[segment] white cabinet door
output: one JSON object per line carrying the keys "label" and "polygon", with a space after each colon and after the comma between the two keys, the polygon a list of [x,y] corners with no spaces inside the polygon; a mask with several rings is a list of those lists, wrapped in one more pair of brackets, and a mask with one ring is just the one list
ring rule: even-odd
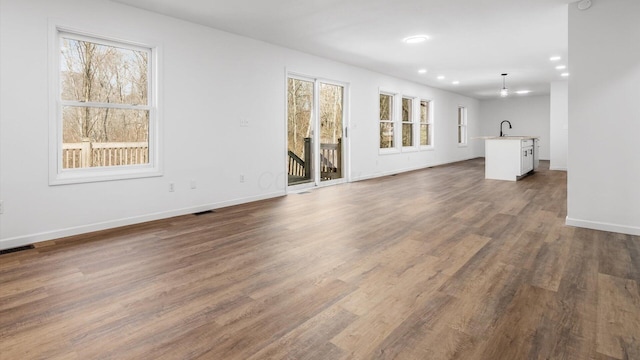
{"label": "white cabinet door", "polygon": [[534,166],[534,147],[532,146],[526,146],[528,147],[523,147],[521,150],[521,171],[520,175],[523,175],[533,170]]}

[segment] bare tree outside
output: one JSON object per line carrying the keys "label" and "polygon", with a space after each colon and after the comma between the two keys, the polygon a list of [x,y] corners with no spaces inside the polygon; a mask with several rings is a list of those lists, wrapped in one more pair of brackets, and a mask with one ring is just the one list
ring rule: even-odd
{"label": "bare tree outside", "polygon": [[380,94],[380,108],[379,112],[380,120],[380,139],[379,148],[394,148],[394,125],[392,116],[393,114],[393,96],[385,94]]}
{"label": "bare tree outside", "polygon": [[413,100],[409,98],[402,98],[402,147],[408,147],[413,145]]}
{"label": "bare tree outside", "polygon": [[82,167],[113,166],[148,163],[148,142],[149,138],[148,79],[149,52],[145,51],[101,44],[62,36],[60,51],[60,81],[62,108],[63,168]]}
{"label": "bare tree outside", "polygon": [[313,107],[314,83],[309,81],[301,80],[293,78],[288,78],[288,146],[289,150],[301,158],[305,159],[304,144],[304,139],[311,137]]}
{"label": "bare tree outside", "polygon": [[431,125],[429,122],[429,105],[430,105],[429,101],[421,100],[420,103],[420,145],[426,146],[431,145],[431,128],[430,130]]}
{"label": "bare tree outside", "polygon": [[336,144],[342,136],[343,98],[343,87],[341,86],[322,83],[320,85],[320,139],[321,143]]}

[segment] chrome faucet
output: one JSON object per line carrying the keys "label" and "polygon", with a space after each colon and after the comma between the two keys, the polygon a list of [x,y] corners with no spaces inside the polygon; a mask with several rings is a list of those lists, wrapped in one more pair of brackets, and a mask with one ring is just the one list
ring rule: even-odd
{"label": "chrome faucet", "polygon": [[503,134],[502,127],[505,122],[508,123],[509,127],[509,129],[512,129],[512,125],[511,125],[510,121],[506,120],[503,120],[500,124],[500,137],[503,137],[508,135],[504,133]]}

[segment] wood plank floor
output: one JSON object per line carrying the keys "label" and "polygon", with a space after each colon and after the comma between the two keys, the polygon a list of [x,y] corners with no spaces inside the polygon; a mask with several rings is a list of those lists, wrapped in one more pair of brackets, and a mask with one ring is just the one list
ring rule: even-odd
{"label": "wood plank floor", "polygon": [[313,190],[307,193],[221,209],[201,216],[190,215],[39,244],[35,249],[0,255],[0,360],[13,359],[535,359],[640,359],[640,237],[573,228],[563,225],[566,214],[566,173],[549,171],[546,161],[539,172],[518,182],[485,180],[483,158],[366,181]]}

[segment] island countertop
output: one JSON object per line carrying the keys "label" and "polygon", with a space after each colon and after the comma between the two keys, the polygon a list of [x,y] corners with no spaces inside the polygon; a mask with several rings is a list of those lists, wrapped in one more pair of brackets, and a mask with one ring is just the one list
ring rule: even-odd
{"label": "island countertop", "polygon": [[535,171],[538,166],[538,136],[488,136],[483,138],[485,141],[485,178],[488,179],[516,181],[526,175]]}

